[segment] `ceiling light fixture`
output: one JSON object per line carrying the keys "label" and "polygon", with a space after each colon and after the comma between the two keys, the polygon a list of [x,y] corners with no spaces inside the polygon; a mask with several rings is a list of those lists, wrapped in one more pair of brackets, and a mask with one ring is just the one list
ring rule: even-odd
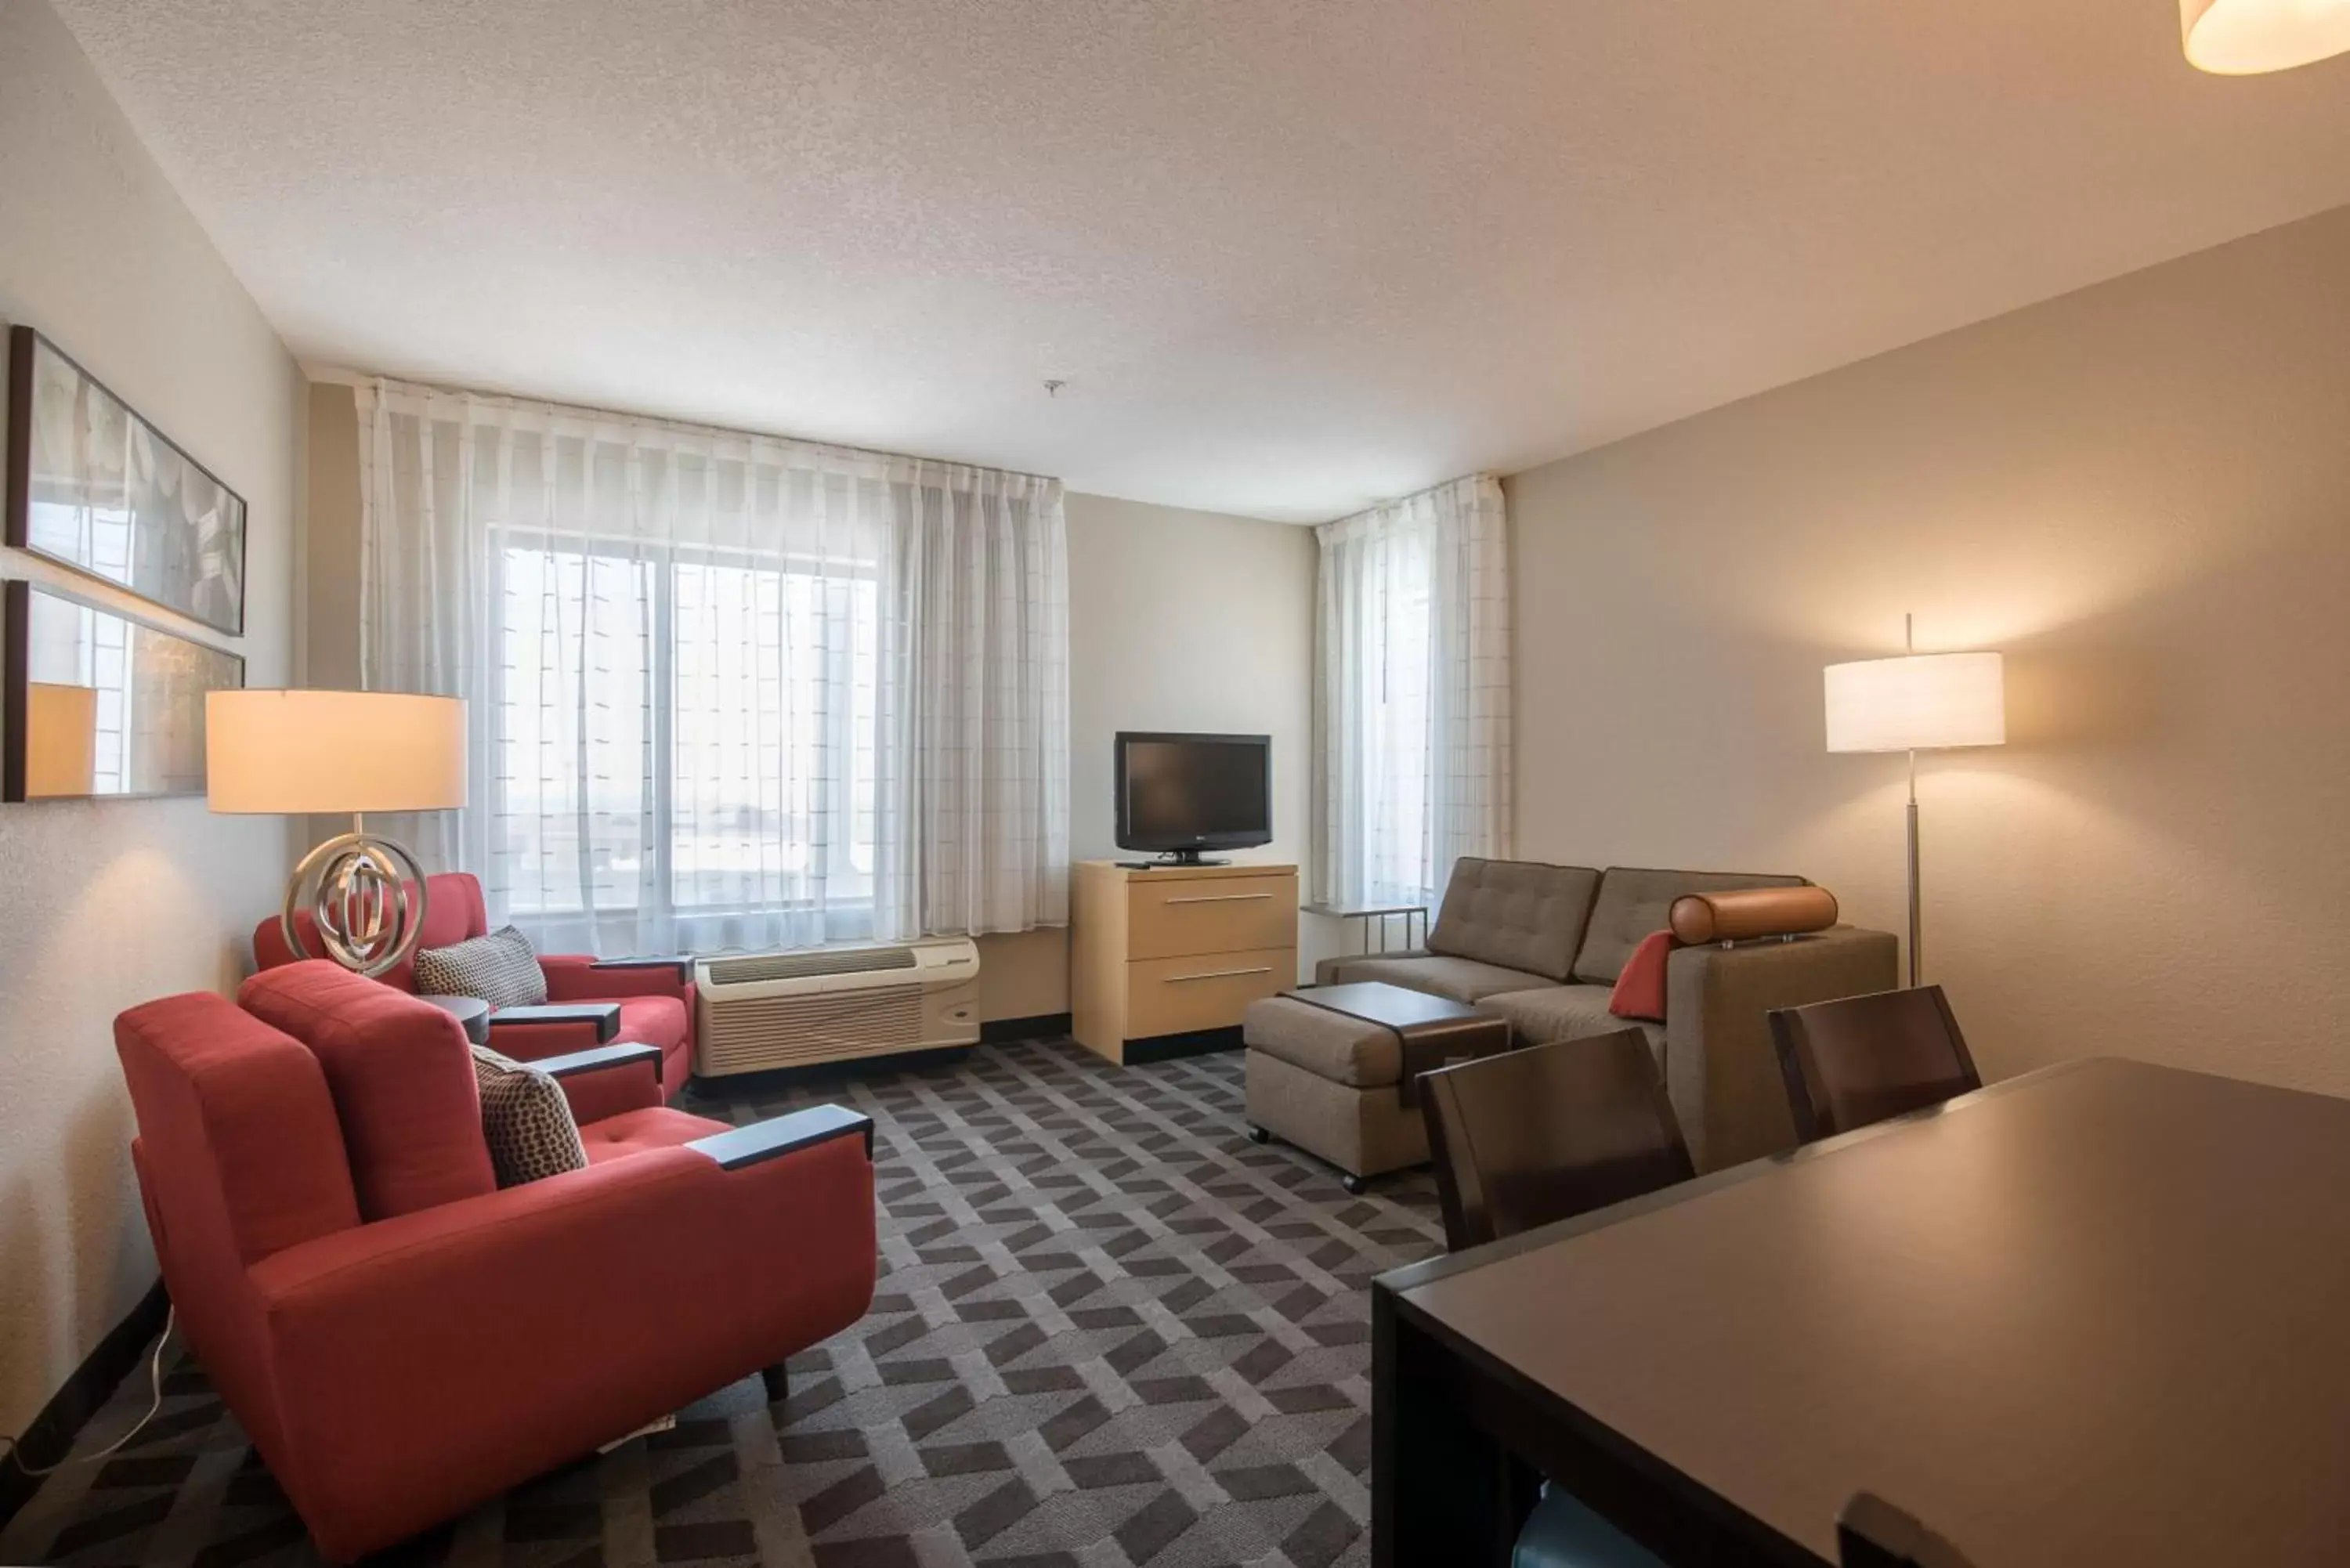
{"label": "ceiling light fixture", "polygon": [[2350,51],[2350,0],[2181,0],[2183,48],[2189,63],[2203,71],[2222,75],[2251,75],[2283,70]]}

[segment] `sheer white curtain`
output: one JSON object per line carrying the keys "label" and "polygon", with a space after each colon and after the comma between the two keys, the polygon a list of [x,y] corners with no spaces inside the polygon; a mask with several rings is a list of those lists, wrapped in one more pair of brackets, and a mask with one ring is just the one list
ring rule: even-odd
{"label": "sheer white curtain", "polygon": [[879,733],[881,818],[890,826],[879,841],[878,901],[899,930],[933,932],[1003,931],[1067,921],[1068,801],[1067,573],[1065,525],[1059,483],[983,470],[920,463],[912,482],[892,487],[891,527],[882,573],[885,615]]}
{"label": "sheer white curtain", "polygon": [[1019,929],[1066,921],[1066,570],[1061,493],[1057,481],[380,381],[359,390],[363,493],[362,675],[369,687],[458,694],[471,701],[473,803],[465,812],[415,822],[411,837],[430,862],[481,874],[494,919],[516,922],[544,949],[609,953],[795,946],[856,939]]}
{"label": "sheer white curtain", "polygon": [[1457,857],[1507,857],[1512,836],[1508,561],[1503,496],[1495,479],[1468,476],[1320,527],[1315,714],[1314,887],[1317,901],[1344,906],[1397,903],[1435,905]]}

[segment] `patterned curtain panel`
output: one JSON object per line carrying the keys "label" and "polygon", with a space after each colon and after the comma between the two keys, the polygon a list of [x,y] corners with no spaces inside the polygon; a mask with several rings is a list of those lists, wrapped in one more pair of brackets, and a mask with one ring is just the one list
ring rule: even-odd
{"label": "patterned curtain panel", "polygon": [[1508,560],[1503,496],[1494,478],[1469,476],[1319,527],[1312,877],[1315,900],[1334,905],[1420,904],[1433,908],[1459,856],[1507,857],[1512,847]]}
{"label": "patterned curtain panel", "polygon": [[482,876],[494,922],[513,920],[544,950],[703,951],[1025,929],[1066,921],[1066,568],[1061,491],[1057,481],[380,381],[359,390],[363,497],[362,673],[369,688],[455,694],[470,700],[472,802],[467,810],[401,825],[428,862]]}
{"label": "patterned curtain panel", "polygon": [[920,464],[914,479],[891,484],[892,521],[882,579],[891,613],[884,618],[879,770],[881,815],[896,827],[879,841],[876,900],[885,929],[941,933],[1005,931],[1066,923],[1068,909],[1067,544],[1059,482],[992,471]]}

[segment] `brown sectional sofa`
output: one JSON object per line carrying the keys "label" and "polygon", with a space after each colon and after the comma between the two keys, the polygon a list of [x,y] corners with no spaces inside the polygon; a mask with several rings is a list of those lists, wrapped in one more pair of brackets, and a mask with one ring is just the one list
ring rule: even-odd
{"label": "brown sectional sofa", "polygon": [[1711,1170],[1790,1147],[1796,1140],[1766,1022],[1772,1009],[1892,988],[1897,984],[1898,944],[1893,935],[1844,925],[1794,939],[1679,949],[1668,961],[1666,1023],[1634,1023],[1607,1011],[1614,982],[1640,940],[1667,926],[1670,903],[1682,894],[1804,884],[1804,877],[1615,867],[1606,870],[1464,857],[1456,864],[1424,950],[1323,960],[1316,969],[1319,984],[1376,980],[1453,998],[1509,1021],[1522,1044],[1545,1044],[1638,1026],[1648,1037],[1698,1168]]}

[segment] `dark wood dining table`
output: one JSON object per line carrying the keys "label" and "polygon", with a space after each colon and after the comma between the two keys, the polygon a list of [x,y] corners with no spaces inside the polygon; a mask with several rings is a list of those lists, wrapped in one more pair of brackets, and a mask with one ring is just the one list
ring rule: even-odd
{"label": "dark wood dining table", "polygon": [[1551,1478],[1670,1563],[1835,1563],[1836,1514],[1855,1491],[1874,1491],[1944,1537],[1979,1568],[2243,1568],[2350,1563],[2350,1101],[2114,1058],[2056,1064],[1890,1122],[1488,1246],[1382,1275],[1375,1283],[1373,1563],[1378,1568],[1504,1563],[1538,1474]]}

